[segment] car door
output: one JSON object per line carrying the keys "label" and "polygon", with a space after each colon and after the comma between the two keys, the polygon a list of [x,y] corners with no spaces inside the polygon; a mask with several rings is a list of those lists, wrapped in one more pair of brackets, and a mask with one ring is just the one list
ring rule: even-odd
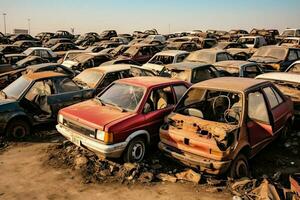
{"label": "car door", "polygon": [[165,87],[160,87],[152,89],[149,94],[145,103],[143,111],[144,117],[145,129],[149,132],[151,137],[157,139],[158,137],[159,129],[162,124],[164,120],[164,117],[168,115],[173,110],[176,100],[175,102],[175,97],[171,87],[169,86],[163,86]]}
{"label": "car door", "polygon": [[68,77],[59,77],[54,79],[53,84],[54,82],[55,94],[48,97],[48,104],[52,106],[53,110],[53,112],[57,113],[60,109],[65,107],[82,101],[86,99],[92,98],[93,94],[93,90],[89,89],[86,90],[82,89],[78,86]]}
{"label": "car door", "polygon": [[247,115],[246,119],[248,135],[249,139],[249,143],[252,150],[252,155],[254,155],[261,149],[271,141],[273,136],[273,128],[272,128],[270,116],[268,106],[265,98],[263,92],[259,89],[251,91],[247,95],[246,93],[247,97],[246,99],[248,99],[246,109],[247,107]]}
{"label": "car door", "polygon": [[267,103],[269,108],[271,112],[273,132],[275,136],[276,135],[279,134],[280,130],[285,126],[286,120],[286,115],[289,110],[287,107],[288,106],[282,102],[284,102],[283,98],[284,99],[279,93],[276,88],[270,85],[266,87],[265,87],[262,89],[264,93],[265,97],[265,100],[266,98],[268,103]]}

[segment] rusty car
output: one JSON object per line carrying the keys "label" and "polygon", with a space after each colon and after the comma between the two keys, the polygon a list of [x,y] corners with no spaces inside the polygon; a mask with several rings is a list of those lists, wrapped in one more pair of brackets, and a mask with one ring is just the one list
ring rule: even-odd
{"label": "rusty car", "polygon": [[177,79],[185,81],[190,83],[193,84],[206,80],[214,78],[220,77],[220,75],[218,71],[213,65],[209,64],[193,62],[180,62],[182,63],[177,63],[164,66],[166,67],[160,72],[160,76],[172,78],[173,79]]}
{"label": "rusty car", "polygon": [[0,134],[9,137],[22,138],[29,134],[34,126],[54,122],[56,120],[58,111],[62,108],[93,97],[93,91],[89,89],[84,89],[76,84],[66,75],[60,73],[47,71],[47,72],[28,73],[22,76],[0,91],[0,110],[1,114],[0,121]]}
{"label": "rusty car", "polygon": [[262,65],[267,69],[271,70],[284,71],[295,61],[300,59],[300,48],[296,48],[281,46],[276,46],[270,45],[272,46],[265,46],[260,48],[252,55],[250,59],[248,59],[249,61],[254,62],[260,63]]}
{"label": "rusty car", "polygon": [[156,45],[148,44],[139,44],[141,43],[130,46],[122,55],[121,55],[117,58],[128,58],[133,60],[139,63],[145,63],[151,59],[156,53],[160,51],[159,49],[154,46]]}
{"label": "rusty car", "polygon": [[249,176],[249,164],[248,160],[254,156],[271,142],[280,136],[284,137],[288,133],[293,122],[293,105],[291,100],[280,92],[271,82],[262,80],[236,77],[222,77],[201,82],[192,86],[182,97],[172,113],[165,119],[165,123],[160,127],[160,140],[159,147],[165,155],[170,157],[205,173],[214,174],[218,175],[227,173],[229,177],[238,178]]}
{"label": "rusty car", "polygon": [[235,60],[231,60],[227,61],[224,61],[216,62],[214,65],[218,70],[222,77],[223,76],[230,76],[241,77],[254,78],[259,75],[263,73],[265,73],[264,72],[263,68],[259,64],[247,61]]}
{"label": "rusty car", "polygon": [[159,77],[134,77],[116,81],[109,86],[95,98],[60,110],[58,117],[58,124],[56,127],[59,132],[69,140],[78,146],[83,147],[95,152],[102,157],[111,158],[116,158],[123,157],[125,162],[140,162],[145,157],[147,146],[158,139],[158,131],[163,122],[163,118],[169,114],[176,103],[187,89],[190,85],[183,81]]}
{"label": "rusty car", "polygon": [[212,64],[216,62],[227,60],[234,60],[234,58],[227,52],[223,50],[219,49],[204,49],[196,51],[190,53],[185,59],[184,61],[191,62],[197,62],[201,63]]}

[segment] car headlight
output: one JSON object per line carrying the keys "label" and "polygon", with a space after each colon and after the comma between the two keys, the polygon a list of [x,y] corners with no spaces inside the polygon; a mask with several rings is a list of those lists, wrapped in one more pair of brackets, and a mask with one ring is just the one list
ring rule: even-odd
{"label": "car headlight", "polygon": [[63,124],[63,115],[59,114],[58,117],[58,122],[62,124]]}
{"label": "car headlight", "polygon": [[100,130],[97,130],[96,134],[96,138],[102,141],[104,141],[105,137],[105,132]]}
{"label": "car headlight", "polygon": [[110,133],[104,131],[98,130],[96,132],[96,139],[98,139],[102,141],[107,144],[109,144],[113,143],[113,135],[114,134]]}

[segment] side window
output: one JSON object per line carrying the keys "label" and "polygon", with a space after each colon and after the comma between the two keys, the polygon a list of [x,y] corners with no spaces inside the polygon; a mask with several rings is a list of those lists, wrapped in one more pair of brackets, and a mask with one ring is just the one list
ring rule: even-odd
{"label": "side window", "polygon": [[198,68],[193,70],[192,75],[191,83],[192,81],[192,83],[196,83],[206,80],[211,79],[216,77],[214,73],[211,69],[207,68],[205,68],[201,67],[203,68]]}
{"label": "side window", "polygon": [[145,107],[147,107],[147,113],[153,111],[162,109],[166,108],[170,105],[174,105],[175,103],[173,94],[170,86],[167,86],[169,87],[153,89],[151,93],[146,102]]}
{"label": "side window", "polygon": [[187,56],[189,54],[181,54],[183,55],[179,55],[177,58],[176,64],[177,63],[182,62]]}
{"label": "side window", "polygon": [[259,76],[260,72],[257,66],[253,65],[254,66],[246,66],[244,72],[244,77],[255,78],[258,74]]}
{"label": "side window", "polygon": [[113,72],[106,74],[106,75],[101,85],[101,87],[104,87],[102,88],[106,87],[116,80],[120,79],[119,74],[118,72]]}
{"label": "side window", "polygon": [[289,51],[288,60],[293,61],[293,60],[297,60],[298,58],[297,52],[295,50],[291,50]]}
{"label": "side window", "polygon": [[83,66],[85,68],[90,68],[94,67],[94,63],[92,59],[90,59],[84,63]]}
{"label": "side window", "polygon": [[271,107],[272,108],[276,107],[278,105],[283,102],[283,100],[277,92],[275,91],[270,87],[267,87],[263,89],[263,90],[267,97],[269,103]]}
{"label": "side window", "polygon": [[185,92],[186,92],[187,88],[185,85],[177,85],[173,86],[173,88],[174,89],[177,101],[178,102]]}
{"label": "side window", "polygon": [[71,79],[67,78],[61,78],[63,79],[59,79],[56,81],[57,91],[58,93],[62,93],[75,91],[79,91],[80,89]]}
{"label": "side window", "polygon": [[224,53],[218,53],[217,56],[216,60],[217,58],[216,62],[227,60],[228,60],[228,58],[226,54]]}
{"label": "side window", "polygon": [[131,77],[129,70],[126,70],[118,72],[120,73],[120,77],[123,78],[127,78]]}
{"label": "side window", "polygon": [[254,92],[248,94],[248,114],[249,118],[253,120],[257,120],[264,123],[269,124],[270,124],[268,112],[266,104],[262,93],[260,92]]}
{"label": "side window", "polygon": [[41,50],[40,53],[42,58],[49,58],[50,56],[48,52],[49,51],[43,50]]}
{"label": "side window", "polygon": [[35,83],[34,84],[30,89],[25,96],[25,97],[27,100],[38,104],[40,102],[38,102],[39,100],[38,99],[44,96],[51,96],[49,95],[53,94],[52,82],[50,80],[46,80],[44,81],[39,81]]}

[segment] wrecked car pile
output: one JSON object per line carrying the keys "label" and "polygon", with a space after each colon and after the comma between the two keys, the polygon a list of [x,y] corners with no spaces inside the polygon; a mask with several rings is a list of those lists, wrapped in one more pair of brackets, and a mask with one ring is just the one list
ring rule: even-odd
{"label": "wrecked car pile", "polygon": [[[299,131],[294,130],[295,119],[299,118],[300,92],[299,66],[300,50],[297,46],[275,45],[275,37],[279,33],[274,29],[253,29],[249,35],[247,31],[238,29],[227,32],[210,30],[203,32],[199,30],[163,35],[154,29],[143,32],[137,31],[132,34],[119,34],[114,30],[106,30],[99,34],[91,31],[77,38],[67,31],[60,30],[55,33],[40,33],[36,39],[26,34],[13,35],[8,43],[22,44],[22,49],[15,45],[7,44],[0,45],[0,83],[2,89],[0,93],[0,138],[23,138],[28,136],[37,125],[53,124],[66,141],[50,147],[46,150],[49,156],[45,161],[47,165],[72,169],[81,175],[85,183],[95,182],[102,183],[112,182],[125,183],[190,182],[211,187],[211,191],[229,190],[239,198],[254,199],[258,196],[274,199],[288,199],[284,192],[279,192],[279,182],[286,186],[287,176],[290,174],[291,190],[297,193],[299,189],[299,177],[295,170],[299,165]],[[271,150],[275,154],[271,156],[263,152],[277,141],[282,144]],[[0,149],[5,148],[7,143],[0,139]],[[28,43],[41,45],[25,48]],[[240,179],[250,177],[252,171],[254,179]],[[270,177],[275,173],[275,178],[265,178],[264,174]],[[272,171],[265,166],[273,164]],[[259,164],[263,164],[265,168],[258,168]],[[275,179],[282,173],[282,179]],[[282,36],[283,42],[288,38]],[[107,159],[118,159],[116,162]],[[287,171],[283,173],[285,166]]]}

